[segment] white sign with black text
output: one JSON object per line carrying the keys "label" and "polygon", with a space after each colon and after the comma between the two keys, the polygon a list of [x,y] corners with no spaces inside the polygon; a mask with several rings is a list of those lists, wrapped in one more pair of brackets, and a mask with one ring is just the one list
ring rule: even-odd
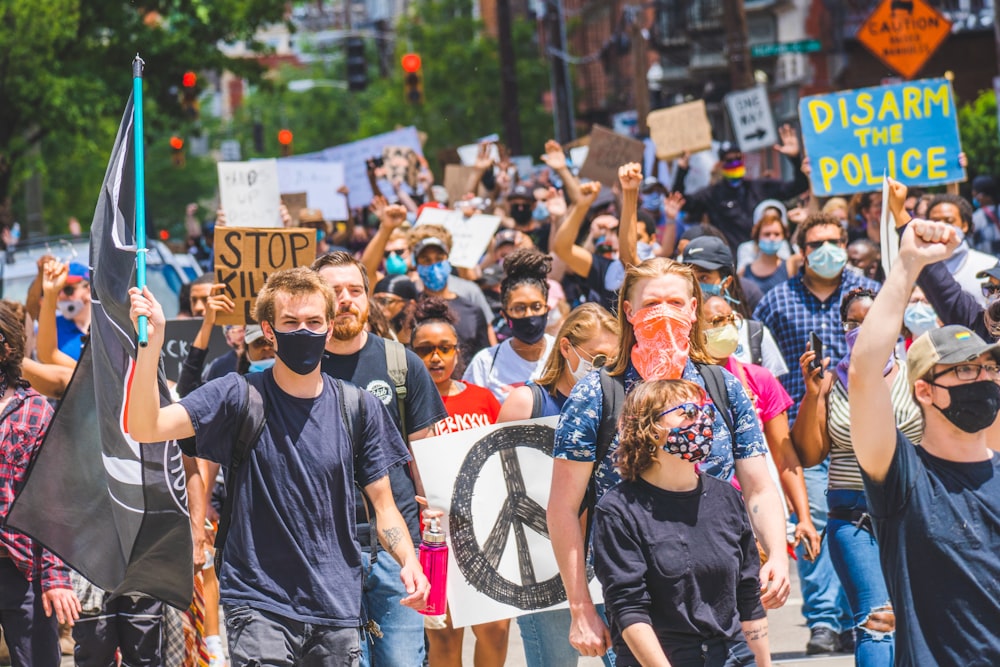
{"label": "white sign with black text", "polygon": [[770,147],[778,143],[775,126],[766,88],[759,86],[754,88],[730,93],[725,96],[725,101],[739,147],[744,152],[751,152]]}

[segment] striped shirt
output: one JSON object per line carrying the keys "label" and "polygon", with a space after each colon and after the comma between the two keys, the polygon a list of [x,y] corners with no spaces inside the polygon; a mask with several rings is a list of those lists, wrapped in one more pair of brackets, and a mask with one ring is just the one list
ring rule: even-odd
{"label": "striped shirt", "polygon": [[[847,389],[837,377],[833,384],[828,399],[827,427],[830,439],[829,490],[864,490],[862,478],[851,440],[850,431],[850,412]],[[898,371],[890,388],[890,394],[896,426],[913,444],[919,445],[922,437],[923,420],[919,407],[913,399],[907,378],[905,364],[897,363]]]}

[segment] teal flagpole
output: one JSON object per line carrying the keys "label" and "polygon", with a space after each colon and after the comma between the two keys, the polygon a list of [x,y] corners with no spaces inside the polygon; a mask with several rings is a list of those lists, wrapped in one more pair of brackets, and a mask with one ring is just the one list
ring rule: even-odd
{"label": "teal flagpole", "polygon": [[[133,116],[134,138],[133,144],[135,179],[135,228],[137,275],[137,287],[142,291],[146,286],[146,263],[147,259],[146,236],[144,172],[144,130],[143,107],[143,72],[145,63],[137,54],[132,64],[133,74]],[[138,344],[144,347],[148,344],[147,317],[141,315],[138,319]]]}

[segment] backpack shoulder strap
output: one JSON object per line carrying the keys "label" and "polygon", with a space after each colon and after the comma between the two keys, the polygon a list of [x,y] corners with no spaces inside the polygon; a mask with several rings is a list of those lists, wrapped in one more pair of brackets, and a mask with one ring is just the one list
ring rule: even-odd
{"label": "backpack shoulder strap", "polygon": [[399,414],[401,432],[404,440],[408,442],[408,431],[406,421],[405,402],[407,395],[406,379],[408,370],[405,347],[397,341],[385,339],[385,351],[388,374],[394,385],[397,407]]}
{"label": "backpack shoulder strap", "polygon": [[597,438],[595,457],[595,462],[599,463],[607,454],[618,428],[617,421],[625,400],[624,374],[619,376],[611,376],[606,369],[602,368],[599,375],[602,392],[602,413]]}
{"label": "backpack shoulder strap", "polygon": [[531,418],[534,419],[541,417],[543,413],[545,404],[545,398],[544,394],[545,390],[539,385],[535,383],[531,383],[527,385],[532,393],[532,407]]}
{"label": "backpack shoulder strap", "polygon": [[[367,415],[362,389],[353,384],[334,378],[335,385],[338,395],[342,417],[351,436],[352,446],[352,464],[356,469],[361,453],[360,447],[364,440],[364,432]],[[361,493],[365,511],[369,526],[370,559],[373,564],[377,556],[377,531],[374,511],[369,497],[363,486],[354,478],[355,484]]]}
{"label": "backpack shoulder strap", "polygon": [[731,412],[731,407],[722,367],[712,364],[695,363],[695,364],[705,383],[707,393],[719,412],[729,430],[731,438],[735,439],[736,432]]}
{"label": "backpack shoulder strap", "polygon": [[762,345],[764,332],[764,326],[761,322],[754,320],[747,320],[749,343],[752,363],[758,365],[763,365]]}
{"label": "backpack shoulder strap", "polygon": [[230,464],[226,469],[225,480],[226,494],[219,520],[219,525],[215,541],[216,553],[214,563],[217,576],[220,572],[222,563],[222,554],[231,524],[233,510],[237,493],[237,481],[239,470],[247,459],[258,441],[266,425],[266,418],[262,394],[259,389],[244,376],[240,375],[245,391],[237,422],[237,437],[233,447]]}

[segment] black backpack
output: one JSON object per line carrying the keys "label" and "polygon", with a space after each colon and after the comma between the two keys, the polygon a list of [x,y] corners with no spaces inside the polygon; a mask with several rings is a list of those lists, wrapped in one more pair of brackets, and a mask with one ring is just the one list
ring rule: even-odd
{"label": "black backpack", "polygon": [[[248,376],[240,375],[246,389],[237,422],[237,439],[232,452],[231,462],[225,472],[225,486],[227,493],[220,515],[218,532],[215,541],[215,554],[214,565],[217,577],[221,570],[223,551],[230,527],[238,487],[236,483],[239,470],[258,442],[267,422],[264,401],[256,378],[252,382]],[[366,419],[366,411],[361,388],[334,378],[342,415],[352,439],[353,460],[356,464],[360,454],[359,447],[364,440],[364,430]],[[372,544],[377,538],[374,515],[369,516]],[[367,513],[370,501],[365,490],[355,481],[365,498]],[[371,553],[371,559],[375,561],[375,549]],[[254,375],[263,379],[263,373]]]}

